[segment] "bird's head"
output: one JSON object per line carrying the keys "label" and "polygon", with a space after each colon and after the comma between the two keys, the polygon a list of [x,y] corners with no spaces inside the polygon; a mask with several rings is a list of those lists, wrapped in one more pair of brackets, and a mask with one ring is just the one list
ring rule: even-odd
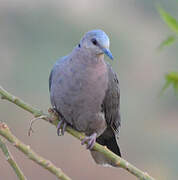
{"label": "bird's head", "polygon": [[83,48],[85,48],[91,52],[97,55],[104,54],[106,54],[109,58],[113,60],[113,58],[112,54],[109,49],[109,45],[110,45],[109,39],[105,32],[101,30],[93,30],[91,31],[90,31],[85,34],[81,40],[80,45]]}

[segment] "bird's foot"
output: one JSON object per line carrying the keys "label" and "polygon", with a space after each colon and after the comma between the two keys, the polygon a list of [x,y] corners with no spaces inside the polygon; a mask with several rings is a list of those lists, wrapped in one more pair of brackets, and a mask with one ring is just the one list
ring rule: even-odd
{"label": "bird's foot", "polygon": [[51,116],[49,121],[52,122],[55,120],[58,120],[60,116],[60,120],[61,119],[59,122],[57,126],[57,132],[58,136],[64,135],[64,133],[66,129],[67,123],[64,118],[59,115],[59,113],[55,107],[51,108],[49,108],[48,111]]}
{"label": "bird's foot", "polygon": [[81,143],[83,146],[86,142],[87,143],[86,148],[87,146],[87,149],[91,150],[93,147],[96,141],[97,135],[98,134],[94,133],[90,136],[86,136],[82,141]]}
{"label": "bird's foot", "polygon": [[51,123],[56,120],[58,120],[59,116],[58,112],[57,112],[56,108],[49,108],[48,111],[50,115],[49,122],[51,122]]}
{"label": "bird's foot", "polygon": [[58,124],[57,127],[57,132],[58,136],[64,135],[64,133],[66,130],[67,122],[63,119],[61,119]]}

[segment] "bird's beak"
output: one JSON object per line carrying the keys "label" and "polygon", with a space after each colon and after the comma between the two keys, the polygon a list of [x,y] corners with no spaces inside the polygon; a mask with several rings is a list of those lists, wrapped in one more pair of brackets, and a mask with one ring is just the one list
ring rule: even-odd
{"label": "bird's beak", "polygon": [[113,58],[112,54],[110,50],[106,48],[102,48],[103,53],[107,55],[112,61],[113,59]]}

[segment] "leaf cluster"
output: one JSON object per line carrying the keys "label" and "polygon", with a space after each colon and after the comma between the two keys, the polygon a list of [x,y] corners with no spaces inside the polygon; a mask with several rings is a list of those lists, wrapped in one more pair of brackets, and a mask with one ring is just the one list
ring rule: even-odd
{"label": "leaf cluster", "polygon": [[[159,6],[158,10],[160,14],[160,15],[163,20],[171,30],[172,32],[173,33],[169,36],[163,41],[161,43],[159,47],[159,50],[162,50],[165,46],[169,46],[175,42],[177,41],[178,37],[178,20],[177,20],[163,9],[160,7]],[[165,75],[165,80],[166,80],[165,84],[162,89],[162,93],[163,92],[169,87],[172,85],[174,89],[176,95],[177,93],[178,95],[178,72],[171,72]]]}

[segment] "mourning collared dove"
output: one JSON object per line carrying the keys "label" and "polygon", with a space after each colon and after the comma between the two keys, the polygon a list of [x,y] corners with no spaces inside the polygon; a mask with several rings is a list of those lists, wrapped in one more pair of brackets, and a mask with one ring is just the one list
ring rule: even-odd
{"label": "mourning collared dove", "polygon": [[69,55],[63,57],[56,62],[51,72],[49,80],[50,99],[52,106],[59,115],[61,120],[58,125],[58,135],[64,133],[67,124],[75,129],[86,134],[86,137],[83,139],[82,144],[87,143],[87,147],[90,151],[96,163],[104,165],[110,165],[115,166],[112,162],[99,152],[92,150],[95,142],[105,146],[118,155],[121,156],[120,150],[118,144],[118,138],[120,123],[120,94],[119,83],[116,75],[109,64],[104,61],[104,53],[111,59],[114,59],[109,49],[109,37],[101,30],[93,30],[86,33],[78,44]]}

